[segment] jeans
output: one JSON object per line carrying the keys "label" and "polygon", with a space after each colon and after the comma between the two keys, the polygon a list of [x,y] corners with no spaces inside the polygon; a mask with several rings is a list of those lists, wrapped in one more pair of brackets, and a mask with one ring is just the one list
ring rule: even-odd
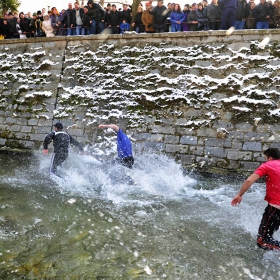
{"label": "jeans", "polygon": [[268,29],[269,27],[269,22],[256,22],[256,29]]}
{"label": "jeans", "polygon": [[236,30],[244,29],[245,23],[245,19],[244,21],[240,20],[236,20],[234,26]]}
{"label": "jeans", "polygon": [[85,30],[81,25],[77,25],[76,28],[76,35],[85,35]]}
{"label": "jeans", "polygon": [[67,28],[67,36],[70,36],[75,35],[75,29],[73,28]]}
{"label": "jeans", "polygon": [[104,22],[100,21],[98,21],[98,33],[101,34],[103,32],[104,28]]}
{"label": "jeans", "polygon": [[97,21],[93,19],[92,18],[91,30],[91,34],[96,34]]}

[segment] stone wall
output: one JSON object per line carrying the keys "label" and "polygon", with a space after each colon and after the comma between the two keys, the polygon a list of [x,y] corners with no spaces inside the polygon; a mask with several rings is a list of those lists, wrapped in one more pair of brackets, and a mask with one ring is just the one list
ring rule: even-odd
{"label": "stone wall", "polygon": [[[42,38],[0,41],[0,145],[1,149],[13,148],[41,150],[45,134],[51,131],[53,123],[59,120],[65,125],[67,132],[92,149],[108,146],[109,142],[104,141],[103,132],[96,129],[100,122],[116,122],[134,139],[135,152],[144,151],[165,152],[187,167],[194,166],[207,170],[219,169],[234,170],[252,170],[263,160],[262,151],[270,146],[278,147],[280,128],[278,124],[279,118],[279,30],[244,30],[235,32],[227,37],[224,31],[194,32],[154,34],[135,34]],[[270,36],[270,43],[263,48],[260,43],[266,36]]]}

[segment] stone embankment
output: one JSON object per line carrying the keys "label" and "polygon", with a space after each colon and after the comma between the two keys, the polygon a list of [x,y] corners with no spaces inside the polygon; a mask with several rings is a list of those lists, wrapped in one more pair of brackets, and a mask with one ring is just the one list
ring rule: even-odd
{"label": "stone embankment", "polygon": [[[246,30],[234,32],[230,37],[221,31],[151,34],[136,34],[65,37],[0,41],[0,149],[41,149],[45,134],[51,131],[53,123],[59,120],[67,127],[67,131],[90,149],[101,148],[109,144],[102,135],[105,131],[99,131],[97,127],[100,122],[116,122],[134,139],[135,151],[164,152],[186,166],[195,166],[207,170],[219,169],[226,170],[252,170],[263,161],[262,151],[270,146],[278,147],[280,129],[279,122],[279,71],[280,65],[279,30]],[[263,47],[260,43],[266,36],[270,36],[270,43]]]}

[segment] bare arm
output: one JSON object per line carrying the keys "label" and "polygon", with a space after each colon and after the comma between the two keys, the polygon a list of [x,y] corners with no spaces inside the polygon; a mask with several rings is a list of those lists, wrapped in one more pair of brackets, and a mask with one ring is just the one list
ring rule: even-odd
{"label": "bare arm", "polygon": [[254,173],[251,176],[246,179],[242,185],[240,190],[236,196],[233,199],[231,203],[232,206],[236,206],[236,205],[241,203],[242,199],[242,197],[246,191],[250,188],[253,183],[257,181],[260,177],[258,174]]}
{"label": "bare arm", "polygon": [[98,127],[102,129],[109,128],[110,128],[116,131],[117,133],[119,131],[119,127],[117,125],[113,124],[105,125],[107,124],[100,124]]}

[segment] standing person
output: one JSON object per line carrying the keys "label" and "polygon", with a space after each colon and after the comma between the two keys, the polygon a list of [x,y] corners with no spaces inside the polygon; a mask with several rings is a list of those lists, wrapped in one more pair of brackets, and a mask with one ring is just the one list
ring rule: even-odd
{"label": "standing person", "polygon": [[197,29],[198,31],[205,30],[209,30],[208,20],[207,13],[207,8],[204,8],[203,3],[201,2],[199,3],[198,4],[198,10],[197,8],[196,13],[198,24]]}
{"label": "standing person", "polygon": [[19,17],[20,15],[20,28],[22,32],[22,34],[26,36],[27,38],[31,37],[31,31],[29,27],[30,19],[26,18],[23,12],[20,12]]}
{"label": "standing person", "polygon": [[19,34],[17,32],[16,23],[17,25],[17,20],[14,16],[12,12],[9,12],[8,17],[8,23],[9,23],[12,34],[12,38],[19,38]]}
{"label": "standing person", "polygon": [[121,22],[125,19],[127,24],[129,24],[129,29],[131,24],[132,18],[132,11],[130,7],[126,4],[123,4],[123,10],[121,12]]}
{"label": "standing person", "polygon": [[221,24],[220,29],[222,30],[226,30],[231,27],[234,27],[235,19],[236,19],[236,15],[237,1],[235,0],[221,0],[218,2],[221,10]]}
{"label": "standing person", "polygon": [[121,18],[120,13],[121,12],[117,11],[116,6],[115,4],[112,4],[112,7],[110,13],[109,13],[107,18],[108,28],[110,28],[110,29],[111,34],[119,34],[120,32],[120,24]]}
{"label": "standing person", "polygon": [[154,17],[154,21],[153,25],[156,33],[163,33],[165,30],[165,26],[167,22],[167,15],[168,11],[166,7],[166,6],[163,5],[163,0],[158,0],[157,5],[157,6],[149,11]]}
{"label": "standing person", "polygon": [[72,3],[69,3],[68,5],[68,9],[64,12],[60,19],[60,21],[66,24],[67,32],[67,36],[77,35],[76,34],[76,30],[75,26],[76,22],[76,14],[74,11]]}
{"label": "standing person", "polygon": [[150,8],[151,6],[150,7],[150,2],[146,2],[145,4],[146,8],[145,12],[144,10],[142,16],[142,21],[145,27],[145,32],[148,33],[154,33],[155,30],[152,24],[153,24],[154,18],[154,16],[149,13]]}
{"label": "standing person", "polygon": [[52,23],[53,31],[54,35],[59,36],[64,36],[64,27],[62,19],[63,15],[60,15],[56,7],[53,7],[52,10],[51,25]]}
{"label": "standing person", "polygon": [[101,124],[100,123],[99,128],[103,129],[110,128],[114,130],[117,134],[117,145],[118,157],[114,162],[118,163],[122,165],[131,169],[134,163],[134,160],[132,152],[132,145],[130,140],[128,137],[117,125],[113,124],[105,125],[107,124]]}
{"label": "standing person", "polygon": [[273,233],[278,230],[280,223],[280,151],[276,148],[269,148],[264,151],[264,155],[266,162],[256,169],[254,173],[246,179],[237,195],[232,199],[231,205],[234,206],[241,203],[242,197],[245,193],[251,186],[255,182],[261,177],[265,176],[266,180],[266,194],[264,199],[269,203],[265,209],[259,228],[257,240],[257,244],[260,248],[264,249],[275,250],[280,250],[280,242],[274,239],[273,238]]}
{"label": "standing person", "polygon": [[183,28],[182,31],[190,31],[190,28],[188,22],[187,24],[187,19],[188,15],[190,12],[190,5],[188,4],[187,3],[184,7],[183,12],[185,16],[185,20],[182,25]]}
{"label": "standing person", "polygon": [[55,36],[53,32],[54,29],[53,28],[50,17],[49,16],[46,12],[43,16],[44,21],[42,23],[42,28],[46,35],[46,37],[53,37]]}
{"label": "standing person", "polygon": [[254,2],[251,2],[249,3],[250,7],[250,11],[247,19],[246,20],[246,28],[249,29],[255,29],[256,21],[256,20],[253,16],[253,11],[256,5]]}
{"label": "standing person", "polygon": [[171,28],[171,32],[177,32],[182,31],[182,24],[185,20],[185,15],[181,10],[181,8],[179,4],[175,4],[173,13],[172,11],[170,15]]}
{"label": "standing person", "polygon": [[88,12],[88,6],[84,6],[84,12],[82,16],[83,27],[85,31],[85,35],[90,35],[91,33],[91,25],[90,18]]}
{"label": "standing person", "polygon": [[260,2],[255,8],[253,11],[253,17],[256,18],[256,29],[267,29],[269,28],[270,12],[269,8],[266,2],[266,0],[260,0]]}
{"label": "standing person", "polygon": [[212,0],[210,4],[207,7],[207,14],[209,21],[209,29],[212,30],[218,30],[220,27],[220,18],[221,20],[219,5],[218,7],[217,0]]}
{"label": "standing person", "polygon": [[88,11],[92,26],[91,29],[91,34],[95,34],[100,33],[104,30],[105,12],[101,7],[99,4],[93,2],[93,0],[88,0],[87,4],[88,8]]}
{"label": "standing person", "polygon": [[145,30],[145,26],[143,25],[142,18],[143,10],[142,6],[139,5],[137,9],[137,12],[135,16],[135,21],[131,24],[135,29],[136,33],[143,33]]}
{"label": "standing person", "polygon": [[246,0],[239,0],[237,6],[236,17],[235,24],[235,28],[236,30],[240,29],[244,29],[246,19],[247,19],[250,13],[250,7]]}
{"label": "standing person", "polygon": [[187,21],[188,25],[189,23],[190,31],[197,31],[197,28],[198,24],[196,11],[197,7],[196,3],[193,3],[191,7],[191,10],[189,14],[188,13]]}
{"label": "standing person", "polygon": [[45,139],[43,143],[43,149],[44,154],[48,154],[48,146],[53,140],[54,152],[54,153],[52,157],[50,169],[50,173],[52,173],[60,177],[57,172],[57,168],[67,159],[69,151],[69,147],[71,143],[72,144],[76,146],[80,149],[81,152],[83,152],[83,148],[81,144],[67,133],[63,131],[63,124],[59,122],[55,124],[54,125],[54,131],[53,131],[47,135],[46,135]]}
{"label": "standing person", "polygon": [[74,4],[74,8],[73,12],[74,16],[74,26],[73,26],[75,29],[75,35],[85,35],[85,29],[83,27],[82,16],[84,12],[84,9],[80,7],[78,2],[75,2]]}

